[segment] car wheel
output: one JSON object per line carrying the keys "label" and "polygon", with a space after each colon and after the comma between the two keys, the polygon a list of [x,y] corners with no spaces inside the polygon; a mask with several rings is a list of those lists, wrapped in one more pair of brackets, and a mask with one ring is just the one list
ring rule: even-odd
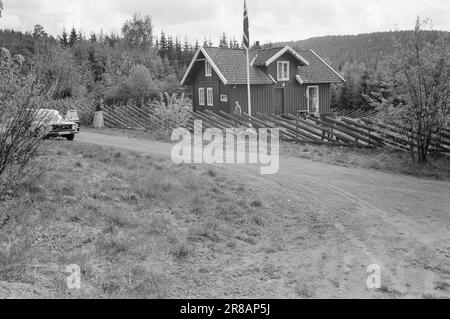
{"label": "car wheel", "polygon": [[75,134],[71,134],[71,135],[66,136],[67,140],[69,141],[73,141],[75,138]]}

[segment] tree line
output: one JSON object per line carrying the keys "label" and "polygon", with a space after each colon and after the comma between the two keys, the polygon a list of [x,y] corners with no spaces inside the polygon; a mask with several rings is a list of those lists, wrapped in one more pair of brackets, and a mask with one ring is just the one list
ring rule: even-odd
{"label": "tree line", "polygon": [[[343,85],[333,87],[333,92],[332,107],[345,107],[351,109],[367,109],[372,107],[364,97],[371,91],[382,89],[379,85],[379,74],[378,70],[384,67],[384,62],[386,58],[394,55],[396,51],[396,47],[398,43],[406,43],[410,40],[411,31],[389,31],[355,35],[343,35],[316,37],[304,40],[270,44],[276,46],[285,45],[289,45],[298,50],[307,49],[313,49],[317,54],[323,58],[347,80]],[[421,30],[424,39],[431,43],[437,43],[441,37],[448,37],[449,32],[440,31],[439,30]]]}
{"label": "tree line", "polygon": [[[25,55],[37,72],[38,80],[53,88],[54,99],[75,98],[86,98],[96,101],[102,100],[108,104],[125,103],[131,100],[136,103],[141,104],[153,99],[166,92],[170,94],[183,92],[179,82],[199,47],[216,45],[210,38],[190,43],[186,37],[183,41],[178,37],[170,35],[162,31],[160,35],[155,36],[151,17],[136,14],[131,18],[123,23],[120,34],[98,32],[87,35],[76,29],[63,29],[60,35],[55,38],[47,33],[41,25],[36,25],[31,33],[23,33],[10,30],[0,30],[0,45],[9,49],[12,53]],[[217,46],[224,48],[240,49],[243,45],[234,38],[229,38],[223,33]]]}

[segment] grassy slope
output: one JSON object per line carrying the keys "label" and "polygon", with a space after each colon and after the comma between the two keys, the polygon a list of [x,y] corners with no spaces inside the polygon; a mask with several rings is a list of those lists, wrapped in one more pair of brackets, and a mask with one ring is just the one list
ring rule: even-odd
{"label": "grassy slope", "polygon": [[[338,296],[343,297],[374,297],[371,293],[361,288],[366,279],[342,274],[339,270],[348,254],[354,257],[355,250],[335,227],[334,218],[343,218],[342,209],[352,212],[353,206],[333,205],[329,207],[306,194],[298,198],[289,193],[260,186],[259,180],[241,181],[238,174],[226,175],[202,166],[175,166],[166,160],[62,141],[51,141],[52,153],[46,160],[53,167],[38,179],[30,180],[8,201],[0,204],[0,296],[35,297],[52,297],[125,298],[148,297],[210,298],[223,297],[272,298],[276,297],[301,298]],[[401,160],[388,154],[349,150],[348,149],[283,145],[283,154],[349,166],[374,165],[379,161],[401,168]],[[67,291],[65,269],[69,264],[79,264],[82,270],[82,291]],[[359,218],[355,225],[357,231],[366,224]],[[350,279],[351,284],[346,291],[338,288]],[[4,216],[14,216],[7,225],[3,226]],[[15,228],[17,218],[26,226]],[[365,256],[360,256],[359,262],[365,266]],[[322,255],[330,259],[324,265]],[[350,249],[343,255],[342,246]],[[382,292],[375,296],[389,296]],[[347,216],[359,216],[354,212]],[[5,290],[11,294],[1,294]]]}
{"label": "grassy slope", "polygon": [[[47,159],[54,166],[41,177],[27,182],[10,201],[0,204],[0,217],[15,214],[28,220],[27,226],[22,232],[15,230],[19,237],[6,237],[13,232],[14,223],[10,222],[0,233],[0,281],[23,282],[37,287],[43,297],[126,297],[184,297],[209,296],[213,293],[202,288],[204,278],[208,276],[209,259],[219,251],[223,259],[245,250],[258,242],[266,211],[255,192],[247,189],[243,183],[224,177],[214,171],[194,166],[180,167],[163,160],[94,147],[56,141],[51,144],[53,150]],[[65,268],[71,264],[81,265],[83,289],[74,293],[67,290]]]}

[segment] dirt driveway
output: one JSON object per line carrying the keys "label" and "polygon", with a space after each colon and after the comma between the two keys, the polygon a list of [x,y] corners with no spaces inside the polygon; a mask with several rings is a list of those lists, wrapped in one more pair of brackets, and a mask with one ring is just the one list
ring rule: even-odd
{"label": "dirt driveway", "polygon": [[[248,165],[230,165],[216,168],[245,180],[265,198],[273,210],[274,215],[263,236],[267,243],[266,249],[256,249],[241,256],[234,263],[216,261],[217,265],[231,274],[228,278],[211,284],[219,297],[233,296],[254,297],[296,298],[303,297],[371,298],[450,297],[450,182],[434,181],[356,168],[346,168],[300,159],[281,159],[280,172],[276,175],[263,176],[259,174],[259,167]],[[78,138],[78,142],[87,143],[156,155],[168,156],[172,148],[169,144],[83,132]],[[371,265],[378,265],[381,269],[382,288],[377,290],[368,289],[366,282],[369,276],[366,269]],[[270,280],[257,282],[248,273],[253,267],[263,267],[262,271],[270,273]]]}

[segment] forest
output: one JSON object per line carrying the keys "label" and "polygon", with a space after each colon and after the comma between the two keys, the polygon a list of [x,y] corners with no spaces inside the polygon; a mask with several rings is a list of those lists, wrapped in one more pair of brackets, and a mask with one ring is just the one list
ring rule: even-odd
{"label": "forest", "polygon": [[[88,103],[97,103],[101,100],[108,104],[134,103],[140,105],[156,99],[162,94],[183,93],[179,82],[199,46],[214,46],[213,41],[205,39],[201,42],[189,43],[187,38],[183,39],[162,32],[155,36],[151,16],[135,15],[129,20],[124,22],[120,34],[91,33],[87,35],[76,29],[62,30],[60,36],[54,37],[46,33],[43,26],[36,25],[33,31],[24,33],[12,30],[0,30],[0,46],[9,50],[12,55],[20,54],[25,57],[29,68],[34,70],[38,82],[44,84],[55,100],[66,99],[84,100]],[[223,33],[219,46],[238,48],[241,46],[236,39],[228,39]]]}
{"label": "forest", "polygon": [[174,93],[180,91],[179,82],[179,77],[190,58],[194,49],[190,46],[182,46],[178,39],[167,38],[167,50],[159,50],[154,42],[153,27],[150,16],[136,16],[122,24],[123,35],[107,34],[91,34],[87,36],[74,29],[68,31],[64,30],[57,38],[48,35],[42,26],[36,25],[32,33],[23,33],[10,30],[0,31],[0,46],[8,49],[12,55],[21,54],[36,74],[37,81],[45,85],[47,89],[52,91],[52,99],[84,99],[88,101],[97,101],[102,99],[109,104],[118,104],[132,101],[136,103],[144,103],[159,96],[160,92]]}

